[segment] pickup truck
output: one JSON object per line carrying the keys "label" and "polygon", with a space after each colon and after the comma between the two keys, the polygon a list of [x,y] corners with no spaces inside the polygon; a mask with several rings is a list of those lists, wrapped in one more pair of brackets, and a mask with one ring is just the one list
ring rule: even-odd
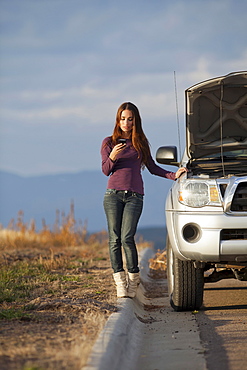
{"label": "pickup truck", "polygon": [[187,167],[188,172],[182,175],[173,185],[167,194],[165,209],[166,216],[167,238],[166,248],[167,254],[167,277],[171,305],[176,311],[199,310],[203,303],[204,283],[217,281],[224,278],[234,278],[247,281],[247,71],[233,73],[201,82],[185,90],[186,108],[186,146],[181,162],[177,158],[177,148],[173,146],[159,148],[156,154],[156,161],[162,164]]}

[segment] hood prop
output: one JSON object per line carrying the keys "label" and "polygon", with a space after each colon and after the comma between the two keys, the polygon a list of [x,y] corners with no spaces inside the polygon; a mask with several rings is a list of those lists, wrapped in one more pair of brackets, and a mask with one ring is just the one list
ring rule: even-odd
{"label": "hood prop", "polygon": [[181,160],[181,148],[180,131],[179,118],[178,101],[177,91],[176,80],[176,73],[174,70],[174,78],[175,94],[176,107],[177,121],[178,134],[179,150],[179,163]]}
{"label": "hood prop", "polygon": [[223,176],[225,179],[225,170],[224,161],[223,144],[223,106],[222,101],[223,103],[224,89],[224,84],[225,83],[221,82],[220,97],[220,105],[219,103],[220,111],[220,131],[221,149],[221,158],[222,166]]}

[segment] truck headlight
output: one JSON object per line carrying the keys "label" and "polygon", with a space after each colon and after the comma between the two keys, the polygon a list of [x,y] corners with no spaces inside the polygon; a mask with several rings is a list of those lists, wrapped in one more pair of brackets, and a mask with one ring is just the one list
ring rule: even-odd
{"label": "truck headlight", "polygon": [[200,180],[196,181],[187,180],[181,183],[179,194],[179,202],[187,206],[192,207],[201,207],[209,205],[220,206],[221,204],[218,189],[215,183],[211,182],[201,181]]}

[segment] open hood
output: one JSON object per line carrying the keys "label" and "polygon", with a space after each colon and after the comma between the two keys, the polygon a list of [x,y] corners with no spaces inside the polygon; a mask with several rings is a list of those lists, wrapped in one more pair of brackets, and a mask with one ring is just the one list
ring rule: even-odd
{"label": "open hood", "polygon": [[237,149],[247,149],[247,71],[241,72],[231,73],[225,76],[211,79],[197,84],[189,88],[185,91],[186,97],[186,116],[187,138],[187,154],[192,160],[215,154]]}

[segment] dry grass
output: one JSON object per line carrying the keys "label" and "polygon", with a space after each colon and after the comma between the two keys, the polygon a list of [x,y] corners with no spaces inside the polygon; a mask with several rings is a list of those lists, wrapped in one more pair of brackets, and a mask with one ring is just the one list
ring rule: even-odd
{"label": "dry grass", "polygon": [[22,249],[30,247],[48,247],[46,246],[59,247],[89,245],[94,247],[98,245],[107,244],[107,233],[103,231],[92,235],[88,235],[86,222],[85,224],[77,224],[74,215],[74,205],[72,201],[70,207],[70,211],[67,217],[64,213],[60,213],[57,209],[55,222],[51,229],[46,224],[45,220],[42,221],[42,229],[39,231],[36,230],[35,220],[31,220],[28,224],[24,222],[24,215],[23,211],[19,211],[16,222],[13,218],[10,222],[7,229],[0,230],[0,247],[3,251],[4,248],[20,248]]}
{"label": "dry grass", "polygon": [[167,266],[166,251],[162,251],[158,250],[154,257],[155,258],[150,259],[149,262],[149,275],[154,279],[167,278]]}
{"label": "dry grass", "polygon": [[[34,221],[28,225],[23,222],[23,212],[19,212],[17,221],[12,220],[8,228],[0,230],[0,366],[1,370],[28,370],[81,369],[86,362],[96,337],[103,327],[109,315],[117,310],[115,288],[108,256],[107,235],[105,231],[89,235],[84,224],[78,226],[74,218],[74,208],[72,203],[70,212],[68,216],[62,215],[60,223],[58,211],[55,223],[50,231],[43,221],[43,229],[37,232]],[[149,244],[143,242],[139,247],[145,247]]]}

